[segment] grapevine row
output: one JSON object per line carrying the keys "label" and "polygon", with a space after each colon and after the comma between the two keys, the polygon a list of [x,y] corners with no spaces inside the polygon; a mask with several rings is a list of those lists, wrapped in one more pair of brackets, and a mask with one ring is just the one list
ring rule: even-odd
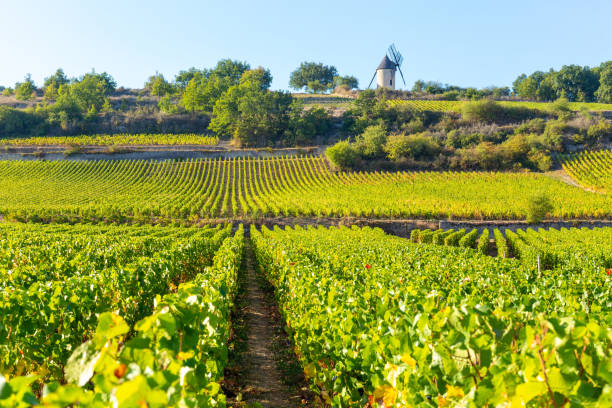
{"label": "grapevine row", "polygon": [[188,219],[230,217],[237,219],[271,216],[341,217],[348,216],[390,218],[408,217],[421,218],[522,219],[526,217],[530,196],[536,191],[547,194],[553,202],[552,216],[567,218],[593,217],[606,219],[612,212],[612,197],[584,191],[541,174],[528,173],[462,172],[333,172],[322,157],[281,157],[267,159],[227,158],[169,161],[119,160],[36,162],[0,162],[0,215],[19,220],[51,220],[76,219],[121,221],[128,219],[147,222],[151,219]]}

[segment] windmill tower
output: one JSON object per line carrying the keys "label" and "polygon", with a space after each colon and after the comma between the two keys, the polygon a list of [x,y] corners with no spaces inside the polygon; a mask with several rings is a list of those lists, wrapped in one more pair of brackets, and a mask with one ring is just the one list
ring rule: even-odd
{"label": "windmill tower", "polygon": [[386,88],[394,90],[396,85],[395,78],[396,71],[399,71],[405,87],[406,84],[400,67],[403,61],[402,55],[397,50],[393,43],[389,48],[388,51],[377,68],[368,87],[369,89],[376,77],[377,83],[377,88]]}

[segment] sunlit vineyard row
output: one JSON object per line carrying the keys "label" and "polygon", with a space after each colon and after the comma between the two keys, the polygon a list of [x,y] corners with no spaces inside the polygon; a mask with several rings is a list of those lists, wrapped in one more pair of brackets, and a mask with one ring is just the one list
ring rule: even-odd
{"label": "sunlit vineyard row", "polygon": [[[421,111],[452,112],[456,112],[460,113],[463,107],[468,101],[452,101],[430,100],[392,100],[388,102],[392,105],[405,106],[409,106]],[[520,107],[545,111],[550,112],[553,107],[553,103],[545,102],[511,101],[498,101],[502,106],[513,107]],[[592,111],[612,111],[612,104],[598,103],[575,102],[571,102],[568,107],[574,111],[578,111],[585,109]]]}
{"label": "sunlit vineyard row", "polygon": [[386,235],[380,230],[365,228],[277,228],[251,231],[258,265],[274,287],[277,300],[305,374],[313,388],[327,406],[341,407],[484,406],[554,406],[559,401],[570,401],[577,406],[609,406],[612,399],[609,387],[611,352],[612,282],[604,269],[594,265],[564,265],[548,270],[522,264],[518,260],[489,257],[471,249],[411,243],[406,239]]}
{"label": "sunlit vineyard row", "polygon": [[494,243],[498,257],[506,258],[511,255],[519,259],[528,266],[539,266],[543,269],[551,269],[562,265],[580,268],[587,268],[594,267],[608,270],[612,267],[612,228],[608,227],[586,228],[579,228],[519,229],[515,231],[507,229],[504,233],[494,229],[492,237],[488,229],[479,232],[476,228],[469,231],[465,229],[411,230],[410,241],[416,243],[463,247],[476,249],[483,254],[488,254],[491,247]]}
{"label": "sunlit vineyard row", "polygon": [[16,138],[0,138],[0,146],[41,146],[50,145],[75,146],[137,145],[215,145],[219,142],[217,137],[210,136],[199,134],[115,134],[111,135],[90,135],[68,136],[43,136]]}
{"label": "sunlit vineyard row", "polygon": [[231,226],[210,228],[128,227],[16,225],[0,225],[3,288],[0,294],[0,407],[16,407],[38,405],[37,396],[45,406],[78,406],[98,407],[117,406],[225,406],[225,397],[220,387],[227,361],[230,318],[242,256],[243,227],[231,238]]}
{"label": "sunlit vineyard row", "polygon": [[602,151],[587,151],[572,155],[559,155],[558,158],[564,170],[578,183],[588,188],[608,193],[612,193],[612,150],[604,150]]}
{"label": "sunlit vineyard row", "polygon": [[553,205],[552,216],[568,218],[591,217],[609,217],[612,212],[612,197],[585,191],[542,174],[530,173],[464,172],[332,172],[322,157],[284,157],[265,159],[239,158],[161,162],[136,160],[112,161],[0,162],[0,215],[20,220],[35,219],[57,220],[63,217],[97,220],[123,220],[127,218],[150,221],[151,217],[189,219],[223,217],[243,218],[289,216],[330,217],[352,216],[386,218],[414,217],[421,218],[449,217],[487,219],[522,219],[526,217],[530,198],[535,192],[547,194]]}

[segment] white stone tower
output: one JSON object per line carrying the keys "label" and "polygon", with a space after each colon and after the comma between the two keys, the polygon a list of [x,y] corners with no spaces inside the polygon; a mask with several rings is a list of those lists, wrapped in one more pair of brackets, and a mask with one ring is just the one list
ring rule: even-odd
{"label": "white stone tower", "polygon": [[389,47],[388,51],[377,68],[368,86],[369,89],[376,77],[377,83],[377,88],[385,88],[395,90],[396,88],[396,80],[395,76],[397,70],[400,72],[404,86],[406,85],[401,68],[401,65],[403,61],[403,57],[396,48],[394,44]]}
{"label": "white stone tower", "polygon": [[376,72],[377,88],[386,88],[394,90],[395,88],[395,84],[396,64],[391,61],[386,54],[385,55],[378,67],[377,66]]}

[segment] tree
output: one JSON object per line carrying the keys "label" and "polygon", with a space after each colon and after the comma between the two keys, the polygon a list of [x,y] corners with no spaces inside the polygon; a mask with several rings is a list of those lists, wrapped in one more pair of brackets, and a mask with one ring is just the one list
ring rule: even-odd
{"label": "tree", "polygon": [[15,84],[15,91],[16,99],[26,101],[32,99],[33,94],[36,90],[36,88],[30,74],[27,74],[24,79],[24,82],[18,83]]}
{"label": "tree", "polygon": [[334,80],[337,75],[337,69],[333,66],[326,66],[321,63],[307,62],[302,62],[298,68],[291,73],[289,84],[294,89],[299,90],[305,88],[312,92],[322,92],[333,88],[334,84]]}
{"label": "tree", "polygon": [[340,86],[345,87],[349,89],[357,89],[359,85],[358,80],[356,77],[352,76],[339,76],[335,78],[335,86]]}
{"label": "tree", "polygon": [[44,97],[47,99],[56,99],[58,96],[58,91],[60,86],[69,84],[69,80],[62,69],[58,68],[54,74],[49,77],[45,78],[44,87]]}
{"label": "tree", "polygon": [[144,87],[151,92],[151,95],[162,97],[174,93],[174,89],[173,85],[164,78],[163,74],[156,73],[156,74],[150,77]]}
{"label": "tree", "polygon": [[213,117],[208,128],[220,137],[233,138],[235,144],[240,146],[269,145],[282,140],[289,126],[289,117],[292,100],[291,94],[283,92],[271,92],[267,90],[272,80],[268,70],[260,69],[245,72],[241,77],[238,84],[230,87],[216,101],[213,108]]}
{"label": "tree", "polygon": [[598,101],[604,103],[612,103],[612,61],[603,67],[600,71],[599,86],[595,94]]}
{"label": "tree", "polygon": [[422,80],[416,80],[412,88],[412,92],[420,92],[418,93],[424,92],[425,84],[426,83]]}
{"label": "tree", "polygon": [[187,87],[188,83],[194,78],[201,79],[201,77],[208,77],[206,70],[199,70],[193,67],[185,71],[183,70],[178,73],[175,77],[175,83],[178,89],[183,90]]}
{"label": "tree", "polygon": [[200,111],[203,110],[204,100],[205,99],[201,88],[199,85],[199,81],[194,76],[188,83],[186,87],[183,92],[181,99],[181,103],[183,107],[194,115],[196,111]]}
{"label": "tree", "polygon": [[575,65],[564,66],[554,77],[554,87],[558,97],[562,97],[567,98],[570,102],[576,101],[589,102],[594,100],[594,94],[599,85],[599,80],[596,74],[591,71],[589,67],[582,67]]}

